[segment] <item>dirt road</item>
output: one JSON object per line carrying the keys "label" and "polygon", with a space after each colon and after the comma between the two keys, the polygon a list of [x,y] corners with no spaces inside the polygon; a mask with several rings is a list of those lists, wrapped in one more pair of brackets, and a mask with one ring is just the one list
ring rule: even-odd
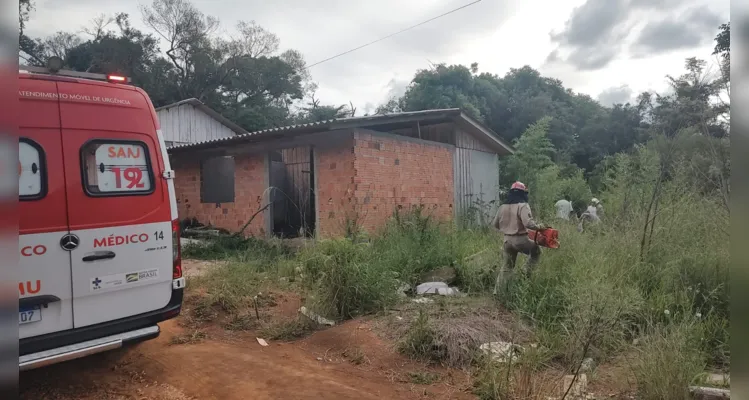
{"label": "dirt road", "polygon": [[[21,374],[22,399],[52,399],[68,400],[143,399],[166,400],[205,399],[237,400],[242,399],[413,399],[420,398],[441,399],[473,399],[465,389],[466,376],[461,372],[435,369],[427,372],[439,375],[438,382],[431,385],[412,384],[415,375],[427,373],[425,367],[400,356],[374,334],[366,322],[354,321],[319,332],[306,339],[291,343],[272,343],[267,347],[260,346],[253,336],[212,337],[196,344],[175,345],[170,342],[172,337],[183,332],[176,319],[161,325],[162,332],[159,338],[132,347]],[[352,349],[356,350],[358,366],[347,355]]]}

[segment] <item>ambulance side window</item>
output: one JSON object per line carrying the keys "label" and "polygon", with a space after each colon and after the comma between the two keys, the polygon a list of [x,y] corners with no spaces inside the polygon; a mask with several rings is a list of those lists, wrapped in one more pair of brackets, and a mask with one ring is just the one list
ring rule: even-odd
{"label": "ambulance side window", "polygon": [[42,148],[38,143],[26,138],[19,139],[19,161],[18,165],[19,181],[19,199],[23,201],[28,200],[37,200],[43,198],[46,194],[47,179],[46,172],[45,156]]}
{"label": "ambulance side window", "polygon": [[149,152],[145,143],[136,141],[122,141],[101,139],[88,142],[81,150],[81,158],[84,189],[88,195],[97,197],[106,196],[141,195],[153,193],[153,172],[151,168]]}

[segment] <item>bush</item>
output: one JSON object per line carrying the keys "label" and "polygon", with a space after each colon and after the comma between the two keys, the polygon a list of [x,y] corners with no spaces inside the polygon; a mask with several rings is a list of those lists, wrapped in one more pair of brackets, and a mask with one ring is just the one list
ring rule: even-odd
{"label": "bush", "polygon": [[193,259],[213,260],[220,259],[229,259],[241,262],[253,263],[257,268],[265,270],[273,266],[279,258],[290,255],[289,249],[279,240],[272,240],[268,241],[252,237],[246,238],[237,236],[224,235],[209,239],[205,239],[203,244],[193,244],[185,246],[182,250],[182,258]]}
{"label": "bush", "polygon": [[419,277],[426,272],[443,267],[455,267],[459,283],[472,292],[487,291],[493,283],[492,267],[484,264],[463,262],[465,258],[495,245],[491,237],[482,232],[459,230],[450,226],[436,223],[421,206],[405,212],[396,212],[391,220],[383,230],[365,243],[357,243],[349,239],[327,240],[301,252],[299,256],[306,276],[306,283],[316,291],[317,305],[341,320],[365,314],[380,311],[395,304],[398,300],[396,289],[404,283],[413,287],[419,283]]}
{"label": "bush", "polygon": [[[578,234],[573,224],[559,224],[561,248],[542,250],[542,260],[536,271],[528,277],[518,276],[500,297],[512,310],[532,321],[548,346],[571,368],[585,356],[608,357],[623,349],[632,339],[658,329],[667,329],[673,325],[675,318],[700,317],[695,322],[704,338],[699,344],[699,350],[708,355],[713,366],[726,368],[729,364],[729,336],[728,211],[717,188],[708,194],[699,180],[695,182],[694,169],[686,158],[676,160],[669,150],[682,148],[682,137],[659,139],[638,147],[630,154],[618,154],[607,162],[608,167],[601,183],[604,190],[601,195],[605,208],[602,224]],[[537,171],[535,183],[557,178],[547,170]],[[554,183],[544,186],[555,192]]]}
{"label": "bush", "polygon": [[637,379],[638,398],[645,400],[676,399],[689,399],[688,386],[696,381],[704,371],[706,366],[704,354],[701,350],[700,342],[701,330],[697,322],[688,320],[667,326],[658,326],[644,339],[642,347],[638,349],[638,356],[633,365],[634,373]]}
{"label": "bush", "polygon": [[315,283],[321,305],[333,312],[340,319],[348,319],[360,315],[382,310],[396,302],[397,298],[396,290],[397,282],[395,274],[383,264],[374,262],[374,253],[368,244],[356,244],[347,239],[328,241],[320,244],[313,257],[309,257],[305,265],[311,276],[317,278]]}
{"label": "bush", "polygon": [[438,339],[437,334],[434,328],[431,324],[427,314],[420,310],[418,317],[409,328],[404,338],[398,345],[398,351],[403,354],[412,358],[436,362],[442,362],[446,357],[446,350],[437,343]]}

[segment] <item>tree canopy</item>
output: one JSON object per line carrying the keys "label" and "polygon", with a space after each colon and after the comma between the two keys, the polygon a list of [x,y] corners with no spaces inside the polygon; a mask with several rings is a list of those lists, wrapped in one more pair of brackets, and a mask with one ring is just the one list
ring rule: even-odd
{"label": "tree canopy", "polygon": [[[604,106],[587,95],[576,93],[566,87],[557,79],[545,77],[529,66],[512,69],[502,77],[488,73],[479,73],[476,62],[470,66],[438,64],[418,72],[402,97],[391,100],[379,108],[377,112],[414,111],[435,108],[458,107],[485,123],[505,140],[516,141],[526,129],[542,119],[548,117],[548,137],[556,149],[555,161],[570,161],[589,172],[607,156],[630,149],[636,144],[642,143],[656,133],[671,136],[683,129],[696,126],[706,134],[717,137],[728,135],[729,103],[723,99],[728,93],[727,75],[711,73],[705,60],[690,58],[685,61],[685,72],[677,77],[667,76],[672,94],[663,94],[644,92],[632,103]],[[716,53],[726,60],[729,56],[724,43],[728,26],[724,24],[716,39]]]}
{"label": "tree canopy", "polygon": [[[137,30],[131,23],[133,16],[123,13],[97,17],[79,33],[60,32],[41,38],[28,37],[25,31],[34,8],[33,0],[20,0],[19,5],[19,37],[20,57],[30,65],[42,65],[51,55],[62,57],[66,68],[80,71],[128,74],[135,84],[146,90],[156,107],[193,97],[199,99],[249,131],[272,127],[356,115],[355,105],[324,105],[316,95],[317,86],[308,72],[303,55],[298,50],[281,48],[281,39],[253,21],[239,21],[229,37],[218,35],[219,21],[197,9],[189,0],[152,0],[151,4],[141,6],[141,18],[148,31]],[[730,24],[718,26],[714,51],[720,68],[714,72],[705,60],[690,58],[685,61],[685,72],[669,77],[670,93],[642,93],[631,103],[604,106],[589,96],[566,88],[560,80],[543,76],[529,65],[512,69],[503,76],[481,71],[476,63],[467,66],[439,64],[417,71],[403,96],[391,99],[377,109],[377,113],[458,107],[485,123],[507,141],[517,141],[529,127],[542,121],[554,151],[549,155],[556,164],[582,168],[589,175],[610,155],[631,149],[656,134],[675,135],[682,129],[696,127],[703,134],[719,138],[727,137],[730,118]]]}

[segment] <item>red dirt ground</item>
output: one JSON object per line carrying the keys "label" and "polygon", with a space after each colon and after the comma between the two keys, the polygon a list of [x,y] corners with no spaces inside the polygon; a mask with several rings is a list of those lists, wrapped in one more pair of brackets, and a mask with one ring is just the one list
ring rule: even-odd
{"label": "red dirt ground", "polygon": [[[268,347],[259,346],[254,333],[226,331],[221,320],[200,328],[208,337],[196,343],[172,345],[172,338],[193,332],[194,325],[189,316],[190,302],[186,300],[183,315],[160,325],[162,331],[159,338],[126,348],[23,373],[20,378],[22,400],[199,400],[330,399],[476,399],[470,392],[470,380],[466,372],[452,369],[429,367],[395,353],[390,339],[382,339],[382,327],[367,319],[355,320],[317,332],[306,338],[292,342],[270,342]],[[266,292],[273,304],[260,310],[262,320],[281,321],[295,318],[302,301],[296,293]],[[629,390],[626,371],[618,368],[601,368],[592,386],[596,393],[612,395]],[[439,379],[431,385],[412,384],[412,374],[426,373],[439,375]],[[195,275],[200,275],[215,265],[209,262],[192,262],[187,270]]]}
{"label": "red dirt ground", "polygon": [[[159,338],[136,346],[27,372],[21,375],[21,398],[33,400],[49,399],[72,400],[145,399],[164,400],[211,399],[238,399],[414,399],[426,397],[433,399],[474,399],[465,389],[467,378],[462,372],[433,369],[441,377],[439,382],[429,386],[411,384],[408,373],[424,371],[425,367],[400,356],[370,330],[367,322],[354,321],[318,332],[306,339],[291,343],[273,343],[263,348],[252,338],[237,338],[231,341],[208,339],[196,344],[172,345],[169,339],[183,331],[177,321],[173,320],[161,324],[162,332]],[[355,349],[364,356],[363,364],[355,365],[343,356],[344,351]]]}

